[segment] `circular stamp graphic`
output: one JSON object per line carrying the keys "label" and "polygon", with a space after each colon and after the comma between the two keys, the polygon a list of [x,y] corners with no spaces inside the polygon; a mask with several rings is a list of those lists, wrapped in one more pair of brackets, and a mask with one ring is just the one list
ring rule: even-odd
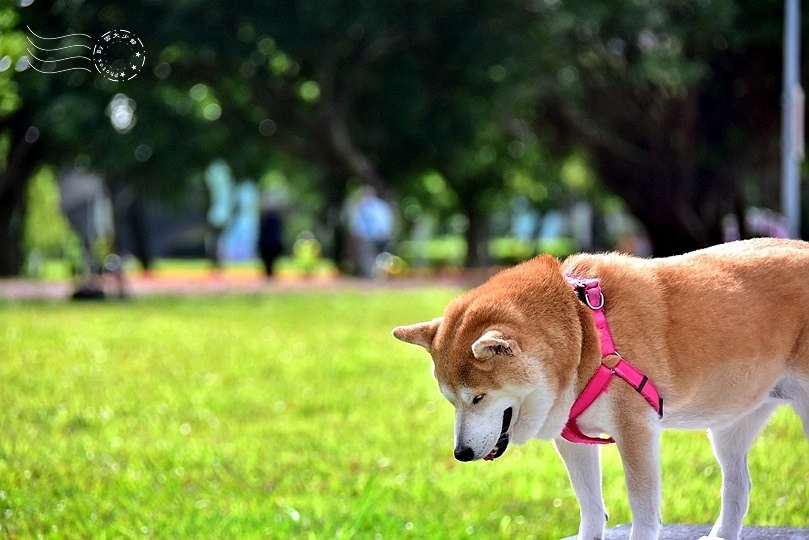
{"label": "circular stamp graphic", "polygon": [[93,61],[97,71],[112,81],[122,81],[131,79],[136,76],[145,64],[145,50],[140,39],[128,30],[119,29],[107,32],[96,41],[92,51]]}

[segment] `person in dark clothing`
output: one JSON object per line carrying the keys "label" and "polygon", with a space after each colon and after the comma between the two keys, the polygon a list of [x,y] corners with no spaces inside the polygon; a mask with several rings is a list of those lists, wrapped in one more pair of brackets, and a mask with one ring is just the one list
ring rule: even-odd
{"label": "person in dark clothing", "polygon": [[273,267],[276,260],[283,252],[283,224],[280,211],[276,209],[264,209],[261,214],[260,219],[258,241],[258,250],[265,269],[265,274],[269,277],[273,275]]}

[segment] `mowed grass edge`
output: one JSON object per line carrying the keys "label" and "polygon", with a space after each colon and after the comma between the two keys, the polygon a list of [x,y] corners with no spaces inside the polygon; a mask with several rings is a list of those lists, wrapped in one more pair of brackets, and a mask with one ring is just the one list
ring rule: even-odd
{"label": "mowed grass edge", "polygon": [[[310,292],[270,295],[139,299],[120,303],[0,303],[0,537],[163,538],[557,538],[576,534],[578,508],[563,467],[550,442],[534,441],[510,451],[494,463],[459,464],[452,457],[452,408],[440,395],[431,376],[428,353],[390,337],[391,327],[438,316],[457,290],[432,288],[426,290]],[[807,445],[795,414],[783,408],[755,444],[750,460],[754,485],[748,524],[809,526]],[[665,433],[662,449],[664,464],[664,521],[710,523],[718,514],[720,474],[704,433]],[[622,470],[615,447],[604,448],[604,489],[611,524],[630,521]]]}

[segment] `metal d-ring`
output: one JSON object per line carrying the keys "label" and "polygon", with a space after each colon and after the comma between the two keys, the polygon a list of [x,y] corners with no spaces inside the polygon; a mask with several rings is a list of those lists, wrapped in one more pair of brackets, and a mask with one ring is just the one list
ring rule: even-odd
{"label": "metal d-ring", "polygon": [[600,301],[598,305],[594,306],[590,301],[590,295],[585,291],[584,299],[586,304],[590,309],[594,310],[598,310],[603,308],[605,301],[603,292],[599,293],[600,297]]}

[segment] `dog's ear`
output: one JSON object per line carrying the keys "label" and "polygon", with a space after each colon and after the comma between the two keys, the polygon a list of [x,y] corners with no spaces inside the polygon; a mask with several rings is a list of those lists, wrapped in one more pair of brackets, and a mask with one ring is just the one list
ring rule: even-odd
{"label": "dog's ear", "polygon": [[506,338],[503,333],[497,330],[488,330],[476,341],[472,345],[472,352],[477,359],[486,359],[495,356],[504,355],[513,356],[520,352],[519,346],[515,340]]}
{"label": "dog's ear", "polygon": [[404,326],[395,327],[392,332],[393,336],[402,341],[421,346],[430,351],[436,332],[444,317],[439,317],[427,322],[420,323]]}

